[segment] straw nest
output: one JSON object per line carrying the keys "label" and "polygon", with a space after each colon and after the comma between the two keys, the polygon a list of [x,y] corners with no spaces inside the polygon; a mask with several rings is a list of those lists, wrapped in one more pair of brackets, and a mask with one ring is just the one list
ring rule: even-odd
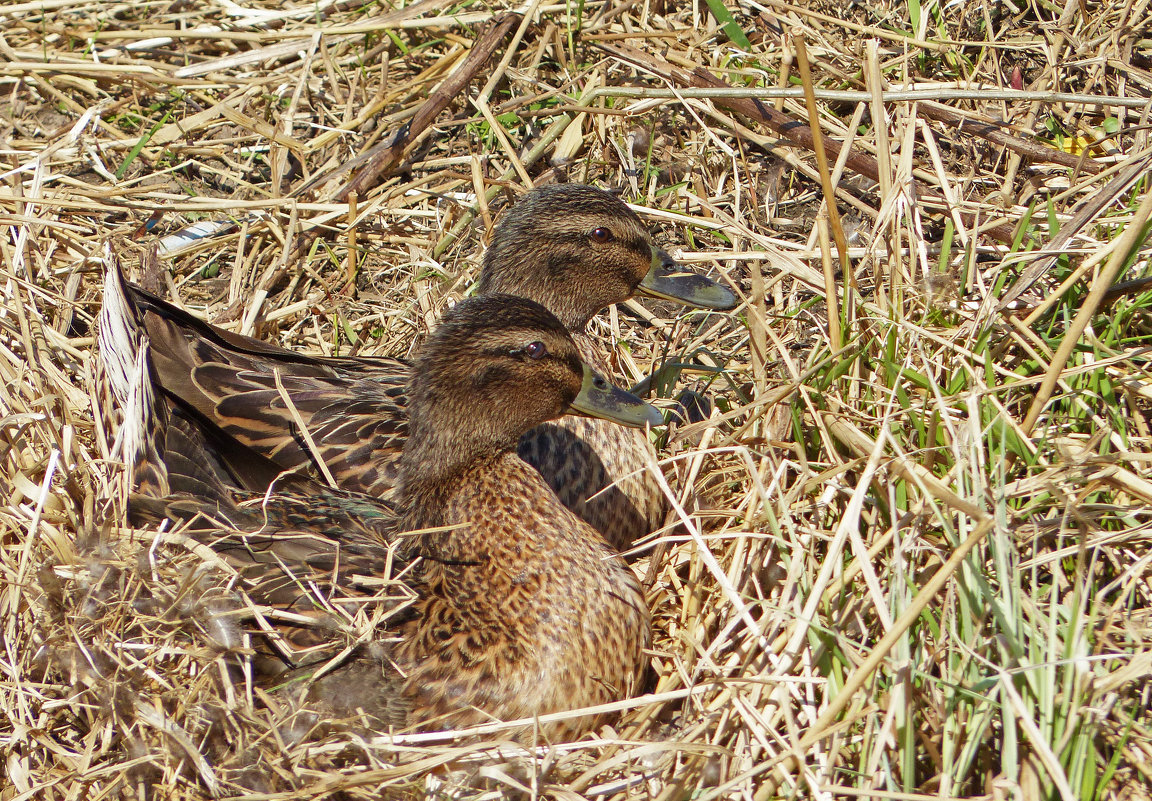
{"label": "straw nest", "polygon": [[[1148,798],[1152,763],[1150,569],[1152,520],[1148,292],[1149,49],[1147,0],[1121,4],[845,4],[609,2],[527,6],[504,18],[469,3],[131,3],[40,0],[0,8],[1,151],[0,466],[8,504],[0,512],[0,699],[1,799],[419,797],[769,798],[779,796]],[[478,738],[432,733],[392,738],[308,717],[261,693],[237,667],[254,634],[254,611],[233,575],[178,533],[127,528],[122,474],[108,457],[116,423],[103,414],[92,349],[105,241],[146,284],[222,325],[308,352],[409,355],[448,304],[470,291],[493,219],[528,183],[577,180],[622,190],[674,255],[739,289],[744,305],[731,317],[632,302],[600,316],[593,332],[615,346],[617,382],[638,384],[660,403],[689,388],[690,419],[659,438],[660,458],[678,509],[634,554],[656,621],[650,685],[606,727],[579,741],[515,750],[494,726]],[[368,616],[334,619],[333,638],[370,636]]]}

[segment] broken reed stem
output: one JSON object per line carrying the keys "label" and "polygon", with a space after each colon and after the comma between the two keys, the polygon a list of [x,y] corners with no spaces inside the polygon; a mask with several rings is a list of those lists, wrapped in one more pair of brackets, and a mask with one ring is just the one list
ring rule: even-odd
{"label": "broken reed stem", "polygon": [[515,149],[503,127],[492,112],[488,104],[482,97],[469,100],[480,112],[489,125],[491,131],[497,138],[507,159],[512,166],[520,180],[527,189],[532,188],[533,182],[524,165],[518,156]]}
{"label": "broken reed stem", "polygon": [[[880,212],[882,217],[885,205],[893,202],[892,189],[893,181],[888,126],[888,118],[883,99],[884,80],[879,63],[878,40],[872,37],[866,44],[866,57],[865,80],[870,96],[870,111],[875,140],[878,180],[880,188]],[[890,258],[885,260],[885,268],[881,268],[873,262],[874,282],[877,292],[877,302],[882,312],[894,306],[895,300],[893,294],[895,278],[894,266],[899,262]],[[883,230],[889,253],[894,252],[897,246],[895,225],[886,225]]]}
{"label": "broken reed stem", "polygon": [[487,201],[487,191],[484,178],[483,162],[479,156],[474,154],[470,160],[471,174],[474,192],[477,199],[476,206],[484,226],[485,240],[492,230],[494,223]]}
{"label": "broken reed stem", "polygon": [[[789,48],[782,48],[780,72],[776,88],[781,92],[788,90],[791,70],[794,62],[794,54]],[[784,100],[786,99],[782,93],[773,99],[773,107],[778,112],[783,112]]]}
{"label": "broken reed stem", "polygon": [[817,236],[825,282],[825,286],[830,346],[834,353],[840,351],[843,345],[840,321],[839,301],[834,274],[828,230],[827,216],[821,215],[817,219]]}
{"label": "broken reed stem", "polygon": [[838,252],[846,294],[848,288],[857,289],[848,252],[847,240],[843,230],[836,202],[831,172],[824,147],[822,131],[819,122],[819,113],[813,93],[813,83],[802,30],[794,29],[792,33],[796,54],[796,59],[805,91],[805,97],[813,140],[813,151],[815,155],[827,212],[827,218]]}
{"label": "broken reed stem", "polygon": [[357,257],[357,230],[356,223],[358,208],[358,197],[356,192],[351,192],[348,197],[347,234],[346,275],[349,295],[355,296],[356,292]]}
{"label": "broken reed stem", "polygon": [[478,94],[477,99],[486,103],[496,87],[504,77],[508,67],[518,50],[528,27],[535,22],[537,12],[542,0],[532,0],[531,4],[522,13],[522,18],[518,27],[496,68]]}
{"label": "broken reed stem", "polygon": [[307,426],[283,384],[279,369],[274,368],[273,376],[278,395],[288,410],[311,455],[318,466],[328,485],[333,488],[338,488],[338,484],[329,469]]}
{"label": "broken reed stem", "polygon": [[876,154],[878,169],[878,181],[880,188],[881,205],[887,201],[892,184],[891,167],[886,110],[883,97],[884,83],[879,64],[878,47],[878,40],[872,38],[866,44],[866,67],[865,76],[868,90],[873,130],[876,141]]}

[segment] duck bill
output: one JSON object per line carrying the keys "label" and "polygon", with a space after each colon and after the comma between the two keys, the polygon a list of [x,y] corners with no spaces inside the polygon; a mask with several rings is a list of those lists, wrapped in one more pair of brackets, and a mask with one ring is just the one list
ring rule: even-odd
{"label": "duck bill", "polygon": [[653,247],[651,267],[638,286],[638,294],[677,302],[686,305],[715,310],[728,310],[736,307],[737,299],[732,292],[706,277],[686,269],[679,265],[660,249]]}
{"label": "duck bill", "polygon": [[655,408],[634,395],[612,385],[584,364],[583,384],[580,391],[570,408],[571,412],[612,421],[626,426],[640,428],[663,425],[664,421],[662,414]]}

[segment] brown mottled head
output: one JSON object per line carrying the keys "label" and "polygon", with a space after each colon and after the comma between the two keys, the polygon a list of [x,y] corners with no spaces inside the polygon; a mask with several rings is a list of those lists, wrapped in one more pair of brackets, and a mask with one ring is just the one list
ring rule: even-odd
{"label": "brown mottled head", "polygon": [[580,391],[584,369],[578,350],[564,326],[541,305],[521,297],[494,295],[464,300],[448,311],[427,341],[413,365],[409,388],[411,425],[415,429],[424,418],[436,420],[438,426],[455,429],[457,438],[482,438],[491,444],[514,444],[526,430],[563,414]]}
{"label": "brown mottled head", "polygon": [[545,306],[571,330],[582,331],[592,316],[607,307],[642,293],[706,308],[727,309],[735,305],[735,296],[706,277],[684,270],[656,245],[646,227],[627,205],[610,193],[584,184],[548,185],[529,192],[504,215],[485,254],[478,290],[480,294],[506,293],[529,298]]}
{"label": "brown mottled head", "polygon": [[584,364],[568,331],[552,313],[527,298],[498,294],[466,299],[447,312],[413,363],[409,385],[409,435],[401,462],[401,485],[440,480],[475,461],[514,450],[523,433],[571,410],[640,427],[662,423],[659,413],[638,398],[613,387]]}

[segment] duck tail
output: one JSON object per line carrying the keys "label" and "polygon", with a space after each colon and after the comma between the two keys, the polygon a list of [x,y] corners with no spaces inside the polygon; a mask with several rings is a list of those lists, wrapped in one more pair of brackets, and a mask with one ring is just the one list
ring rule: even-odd
{"label": "duck tail", "polygon": [[98,334],[100,365],[107,402],[102,404],[108,430],[119,428],[109,456],[125,464],[129,519],[136,523],[187,518],[176,499],[194,499],[194,505],[224,512],[235,508],[236,498],[233,490],[236,485],[218,452],[217,441],[222,435],[163,391],[156,379],[149,334],[142,323],[143,315],[114,253],[106,247],[104,257],[107,265]]}
{"label": "duck tail", "polygon": [[119,427],[109,456],[124,463],[130,482],[129,491],[163,497],[169,494],[170,488],[163,457],[169,415],[165,404],[157,402],[156,390],[152,380],[148,338],[140,324],[139,313],[128,294],[127,283],[117,258],[109,245],[105,245],[104,260],[106,265],[103,302],[99,318],[98,341],[101,371],[113,409],[104,408],[106,421],[114,424],[107,412],[118,411]]}

